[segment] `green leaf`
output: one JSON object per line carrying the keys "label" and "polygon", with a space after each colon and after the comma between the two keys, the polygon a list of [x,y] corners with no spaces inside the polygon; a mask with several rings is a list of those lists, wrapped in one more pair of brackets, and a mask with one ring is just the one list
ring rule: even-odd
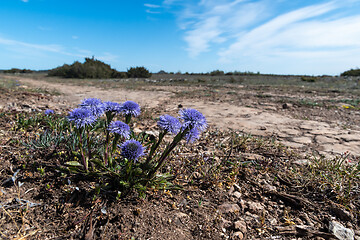
{"label": "green leaf", "polygon": [[90,161],[101,167],[105,167],[102,161],[98,159],[91,159]]}
{"label": "green leaf", "polygon": [[70,162],[66,162],[65,164],[71,166],[77,167],[81,167],[84,166],[80,163],[76,161],[68,161]]}

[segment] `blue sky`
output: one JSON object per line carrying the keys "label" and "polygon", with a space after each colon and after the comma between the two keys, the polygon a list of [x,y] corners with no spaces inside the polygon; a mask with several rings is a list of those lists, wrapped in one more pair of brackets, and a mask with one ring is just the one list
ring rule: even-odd
{"label": "blue sky", "polygon": [[348,69],[360,67],[360,0],[334,0],[330,1],[308,0],[193,0],[186,1],[174,0],[133,0],[129,1],[115,0],[0,0],[0,69],[16,68],[48,69],[93,56],[109,64],[118,70],[124,71],[133,66],[144,66],[153,72],[159,71],[206,72],[218,69],[226,71],[248,71],[281,74],[337,75]]}

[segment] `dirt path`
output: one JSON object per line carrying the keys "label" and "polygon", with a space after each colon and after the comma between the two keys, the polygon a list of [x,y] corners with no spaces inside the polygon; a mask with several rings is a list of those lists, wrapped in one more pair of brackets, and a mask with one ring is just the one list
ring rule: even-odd
{"label": "dirt path", "polygon": [[55,97],[53,102],[49,102],[47,107],[51,108],[54,107],[67,108],[76,106],[82,99],[91,97],[100,98],[104,101],[111,101],[122,102],[128,100],[132,100],[137,102],[144,107],[163,107],[163,112],[173,112],[177,109],[179,104],[199,110],[206,116],[210,125],[223,129],[232,129],[242,130],[247,133],[264,136],[274,136],[285,145],[293,148],[302,149],[305,154],[315,150],[327,155],[340,154],[348,151],[355,156],[360,156],[360,131],[342,129],[336,124],[331,124],[319,121],[295,119],[280,113],[276,113],[265,106],[254,108],[229,103],[209,101],[207,102],[188,99],[179,101],[172,97],[174,94],[163,89],[155,91],[131,91],[122,89],[104,90],[95,87],[85,86],[78,86],[47,82],[26,78],[16,78],[21,83],[33,88],[41,88],[49,90],[55,90],[63,94]]}

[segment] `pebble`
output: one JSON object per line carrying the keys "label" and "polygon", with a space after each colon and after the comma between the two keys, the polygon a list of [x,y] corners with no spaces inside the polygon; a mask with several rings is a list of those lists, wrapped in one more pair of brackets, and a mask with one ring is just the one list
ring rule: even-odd
{"label": "pebble", "polygon": [[241,199],[241,193],[237,191],[232,194],[234,197],[239,199],[240,197]]}
{"label": "pebble", "polygon": [[245,234],[246,232],[247,234],[247,231],[246,222],[242,220],[237,220],[239,221],[234,222],[234,229],[237,230],[238,230]]}
{"label": "pebble", "polygon": [[235,204],[225,203],[221,205],[218,208],[218,210],[222,213],[237,212],[241,209],[240,208],[239,205]]}
{"label": "pebble", "polygon": [[241,232],[236,232],[232,234],[232,239],[240,240],[244,239],[244,234]]}
{"label": "pebble", "polygon": [[262,212],[264,208],[260,203],[250,201],[248,202],[247,203],[248,209],[251,213],[258,214]]}
{"label": "pebble", "polygon": [[330,221],[329,224],[329,231],[335,235],[339,240],[353,240],[354,238],[354,232],[350,229],[349,228],[345,228],[343,225],[336,221]]}

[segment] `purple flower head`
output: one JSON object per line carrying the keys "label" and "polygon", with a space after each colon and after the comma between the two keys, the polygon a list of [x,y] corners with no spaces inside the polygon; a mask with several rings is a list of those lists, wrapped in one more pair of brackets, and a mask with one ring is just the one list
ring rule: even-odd
{"label": "purple flower head", "polygon": [[141,144],[141,143],[135,140],[132,139],[127,141],[120,146],[121,150],[121,155],[125,158],[129,160],[133,160],[135,163],[139,157],[144,155],[144,151],[145,149]]}
{"label": "purple flower head", "polygon": [[120,110],[124,115],[131,115],[135,117],[138,117],[136,116],[140,115],[140,106],[136,103],[132,101],[127,101],[121,105]]}
{"label": "purple flower head", "polygon": [[97,118],[98,117],[94,116],[91,110],[84,108],[77,108],[70,112],[69,113],[68,120],[72,122],[74,122],[76,128],[79,128],[91,125],[96,122]]}
{"label": "purple flower head", "polygon": [[130,134],[130,127],[126,124],[124,122],[118,121],[113,121],[115,122],[111,122],[108,128],[108,129],[111,133],[120,134],[118,135],[125,137],[123,138],[128,138]]}
{"label": "purple flower head", "polygon": [[44,114],[46,115],[50,115],[55,113],[54,110],[48,109],[46,110],[45,110]]}
{"label": "purple flower head", "polygon": [[200,137],[200,133],[198,129],[197,128],[193,128],[185,134],[185,138],[188,144],[189,142],[191,143],[198,139]]}
{"label": "purple flower head", "polygon": [[158,126],[163,130],[169,132],[173,134],[177,134],[179,131],[181,127],[181,125],[180,121],[176,118],[169,115],[162,115],[164,116],[160,116],[159,120],[157,123]]}
{"label": "purple flower head", "polygon": [[104,112],[104,106],[101,100],[97,98],[87,98],[86,100],[85,98],[79,106],[82,108],[89,109],[93,114],[93,115],[97,116],[101,116]]}
{"label": "purple flower head", "polygon": [[121,107],[119,103],[108,101],[107,101],[103,103],[103,107],[105,112],[113,112],[117,113],[120,112],[120,107]]}
{"label": "purple flower head", "polygon": [[189,108],[187,109],[180,110],[179,115],[180,113],[180,118],[184,121],[183,123],[183,127],[184,129],[188,127],[191,129],[195,128],[200,131],[204,131],[205,130],[207,126],[207,122],[205,116],[204,118],[203,114],[198,111],[194,109]]}

